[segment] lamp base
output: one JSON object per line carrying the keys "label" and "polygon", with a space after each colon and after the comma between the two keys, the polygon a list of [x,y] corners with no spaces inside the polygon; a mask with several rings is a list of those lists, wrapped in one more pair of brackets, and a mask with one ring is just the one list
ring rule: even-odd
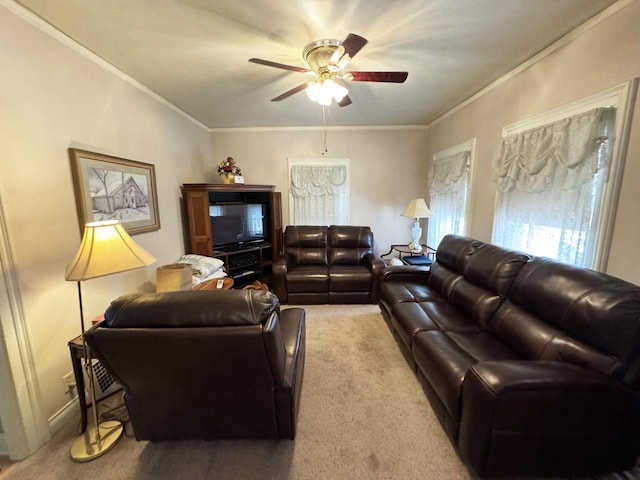
{"label": "lamp base", "polygon": [[114,447],[123,434],[123,426],[121,422],[117,421],[106,421],[98,424],[101,440],[99,446],[97,440],[95,427],[89,427],[79,436],[74,441],[70,449],[70,456],[73,461],[78,462],[87,462],[99,457],[106,453]]}
{"label": "lamp base", "polygon": [[410,247],[414,252],[422,252],[422,246],[420,240],[422,234],[422,230],[419,224],[419,220],[417,218],[411,230],[412,240]]}

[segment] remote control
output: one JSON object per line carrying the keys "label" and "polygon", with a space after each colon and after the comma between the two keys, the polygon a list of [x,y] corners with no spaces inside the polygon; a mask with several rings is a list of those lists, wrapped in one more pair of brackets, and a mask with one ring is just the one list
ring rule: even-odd
{"label": "remote control", "polygon": [[224,281],[221,279],[219,279],[216,283],[216,287],[217,289],[221,289],[223,287]]}

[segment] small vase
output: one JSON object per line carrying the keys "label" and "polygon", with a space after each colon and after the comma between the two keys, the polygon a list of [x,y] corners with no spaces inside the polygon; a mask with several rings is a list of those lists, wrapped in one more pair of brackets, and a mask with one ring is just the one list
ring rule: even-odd
{"label": "small vase", "polygon": [[224,184],[233,184],[234,182],[234,174],[230,173],[225,173],[220,175]]}

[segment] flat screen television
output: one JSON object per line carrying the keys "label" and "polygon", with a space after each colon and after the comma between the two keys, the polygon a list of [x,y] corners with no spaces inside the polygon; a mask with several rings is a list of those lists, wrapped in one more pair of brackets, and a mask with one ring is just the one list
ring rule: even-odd
{"label": "flat screen television", "polygon": [[239,246],[246,243],[253,242],[257,243],[268,240],[266,204],[258,203],[218,203],[209,205],[209,211],[212,235],[214,248],[235,245]]}

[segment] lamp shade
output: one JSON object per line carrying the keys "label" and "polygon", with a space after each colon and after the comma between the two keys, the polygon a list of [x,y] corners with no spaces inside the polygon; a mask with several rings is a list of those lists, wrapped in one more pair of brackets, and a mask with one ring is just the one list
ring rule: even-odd
{"label": "lamp shade", "polygon": [[412,199],[408,206],[405,210],[401,215],[406,217],[419,218],[428,218],[432,215],[424,199],[422,198],[416,198]]}
{"label": "lamp shade", "polygon": [[133,240],[118,221],[88,222],[85,227],[81,244],[73,260],[66,266],[65,279],[69,281],[80,281],[126,271],[150,265],[157,260]]}
{"label": "lamp shade", "polygon": [[339,103],[348,94],[348,90],[344,87],[329,79],[310,83],[306,89],[306,93],[311,100],[321,105],[331,105],[333,99]]}

